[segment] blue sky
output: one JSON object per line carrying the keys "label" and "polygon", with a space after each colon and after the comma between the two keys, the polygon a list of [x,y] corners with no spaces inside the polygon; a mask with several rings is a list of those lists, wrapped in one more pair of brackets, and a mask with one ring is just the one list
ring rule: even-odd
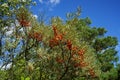
{"label": "blue sky", "polygon": [[[120,51],[120,31],[119,26],[120,28],[120,0],[34,0],[32,1],[36,1],[37,4],[38,5],[31,8],[34,14],[37,15],[40,11],[44,11],[46,12],[45,14],[50,17],[55,16],[59,16],[63,19],[67,18],[66,17],[66,13],[69,12],[74,12],[79,5],[82,9],[81,17],[83,18],[88,17],[90,18],[92,22],[91,26],[102,27],[106,28],[108,32],[107,33],[106,35],[114,36],[118,38],[119,44],[116,49]],[[120,53],[119,51],[119,56],[120,54]]]}

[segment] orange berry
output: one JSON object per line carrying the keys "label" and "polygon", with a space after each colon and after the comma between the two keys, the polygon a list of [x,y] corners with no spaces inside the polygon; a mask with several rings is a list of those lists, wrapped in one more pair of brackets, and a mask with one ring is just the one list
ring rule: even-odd
{"label": "orange berry", "polygon": [[20,25],[26,27],[30,26],[30,22],[26,20],[22,19],[20,20],[19,21]]}
{"label": "orange berry", "polygon": [[56,61],[59,63],[63,63],[65,61],[59,57],[56,57]]}
{"label": "orange berry", "polygon": [[52,26],[54,32],[54,36],[57,36],[58,32],[56,26]]}
{"label": "orange berry", "polygon": [[70,51],[72,48],[72,44],[70,40],[67,40],[67,46]]}
{"label": "orange berry", "polygon": [[84,62],[82,60],[80,63],[80,67],[84,67],[88,65]]}
{"label": "orange berry", "polygon": [[76,68],[80,66],[79,63],[75,63],[74,66]]}
{"label": "orange berry", "polygon": [[82,49],[78,51],[78,55],[80,55],[80,56],[84,54],[85,52],[86,51]]}
{"label": "orange berry", "polygon": [[95,77],[95,73],[93,69],[89,69],[89,74],[93,77]]}

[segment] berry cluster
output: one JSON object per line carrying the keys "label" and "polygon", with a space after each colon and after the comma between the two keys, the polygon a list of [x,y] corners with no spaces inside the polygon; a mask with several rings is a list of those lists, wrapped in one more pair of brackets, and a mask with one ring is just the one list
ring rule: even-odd
{"label": "berry cluster", "polygon": [[38,41],[42,41],[42,34],[38,32],[32,32],[34,33],[29,33],[28,37],[34,39],[36,39]]}

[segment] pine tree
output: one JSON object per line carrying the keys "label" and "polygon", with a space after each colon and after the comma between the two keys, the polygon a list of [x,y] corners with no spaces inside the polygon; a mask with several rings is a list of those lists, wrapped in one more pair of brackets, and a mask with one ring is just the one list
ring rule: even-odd
{"label": "pine tree", "polygon": [[[107,31],[106,32],[105,28],[99,27],[92,27],[90,26],[91,22],[91,21],[88,17],[84,19],[80,19],[76,17],[72,17],[67,20],[68,24],[71,24],[72,26],[76,26],[76,29],[79,35],[80,39],[80,41],[86,41],[89,45],[95,49],[95,51],[97,58],[101,64],[101,70],[103,75],[101,76],[103,80],[114,80],[118,77],[117,75],[118,73],[116,68],[115,67],[118,61],[117,51],[115,49],[116,45],[117,47],[118,42],[116,37],[108,36],[104,36]],[[72,13],[72,15],[77,15],[75,13]]]}
{"label": "pine tree", "polygon": [[[3,9],[8,9],[8,11],[0,11],[4,13],[1,17],[0,20],[2,24],[1,23],[2,26],[0,30],[0,34],[2,34],[0,41],[1,42],[0,46],[1,52],[0,57],[2,64],[1,68],[0,69],[0,73],[3,75],[0,75],[0,80],[54,80],[106,80],[116,80],[119,75],[116,74],[119,72],[119,68],[115,69],[114,65],[117,61],[117,55],[116,57],[117,52],[115,51],[115,47],[117,44],[117,39],[114,37],[109,36],[105,37],[106,30],[103,28],[90,27],[91,22],[89,18],[81,19],[79,18],[81,11],[79,7],[76,12],[67,14],[68,21],[64,22],[59,18],[61,17],[54,17],[49,21],[52,22],[48,25],[44,24],[44,22],[40,23],[33,17],[31,12],[29,11],[29,7],[32,3],[31,0],[26,2],[17,0],[12,0],[4,1],[6,0],[1,0],[1,4],[0,7],[7,7],[4,5],[8,5],[9,7]],[[12,28],[12,34],[8,35],[6,35],[7,30],[6,29]],[[3,24],[7,22],[4,19],[6,16],[9,22],[10,20],[9,24]],[[5,15],[10,12],[10,16]],[[2,44],[2,39],[4,39],[4,44]],[[13,9],[12,13],[11,9]]]}

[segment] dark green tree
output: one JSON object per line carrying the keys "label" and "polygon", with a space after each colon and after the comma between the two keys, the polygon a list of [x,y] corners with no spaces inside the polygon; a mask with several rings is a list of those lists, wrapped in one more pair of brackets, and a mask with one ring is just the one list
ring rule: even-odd
{"label": "dark green tree", "polygon": [[[91,21],[88,17],[83,19],[79,18],[81,11],[79,7],[76,12],[70,13],[67,14],[67,20],[68,21],[64,22],[59,18],[61,17],[53,17],[50,22],[52,23],[49,25],[45,25],[43,20],[40,24],[36,19],[35,19],[29,10],[29,7],[31,3],[31,0],[26,1],[18,0],[0,0],[0,9],[1,7],[0,14],[0,20],[1,24],[0,29],[0,58],[2,62],[2,66],[0,66],[0,80],[74,80],[109,80],[117,80],[119,77],[119,65],[115,65],[113,64],[117,64],[118,59],[117,55],[116,57],[117,52],[115,48],[117,44],[117,38],[109,36],[104,36],[107,31],[104,28],[90,27]],[[6,32],[8,32],[13,27],[13,31],[11,35],[7,35]],[[5,43],[3,45],[2,41],[4,39]],[[10,65],[8,68],[6,66]]]}
{"label": "dark green tree", "polygon": [[117,66],[117,70],[118,74],[116,80],[119,80],[120,78],[120,62]]}
{"label": "dark green tree", "polygon": [[[114,65],[118,63],[118,59],[117,52],[115,49],[118,44],[117,38],[115,37],[109,36],[105,36],[105,34],[107,31],[105,28],[101,27],[92,27],[91,24],[91,20],[87,17],[83,19],[79,19],[78,16],[80,15],[76,16],[76,12],[68,15],[71,15],[69,16],[68,17],[67,23],[73,25],[71,26],[76,26],[76,29],[79,35],[80,39],[80,41],[86,41],[90,46],[94,48],[97,58],[101,64],[101,70],[103,75],[101,75],[102,80],[116,80],[118,76],[118,72],[115,66],[116,66],[118,65]],[[80,10],[78,7],[77,13],[81,12],[80,11]]]}

